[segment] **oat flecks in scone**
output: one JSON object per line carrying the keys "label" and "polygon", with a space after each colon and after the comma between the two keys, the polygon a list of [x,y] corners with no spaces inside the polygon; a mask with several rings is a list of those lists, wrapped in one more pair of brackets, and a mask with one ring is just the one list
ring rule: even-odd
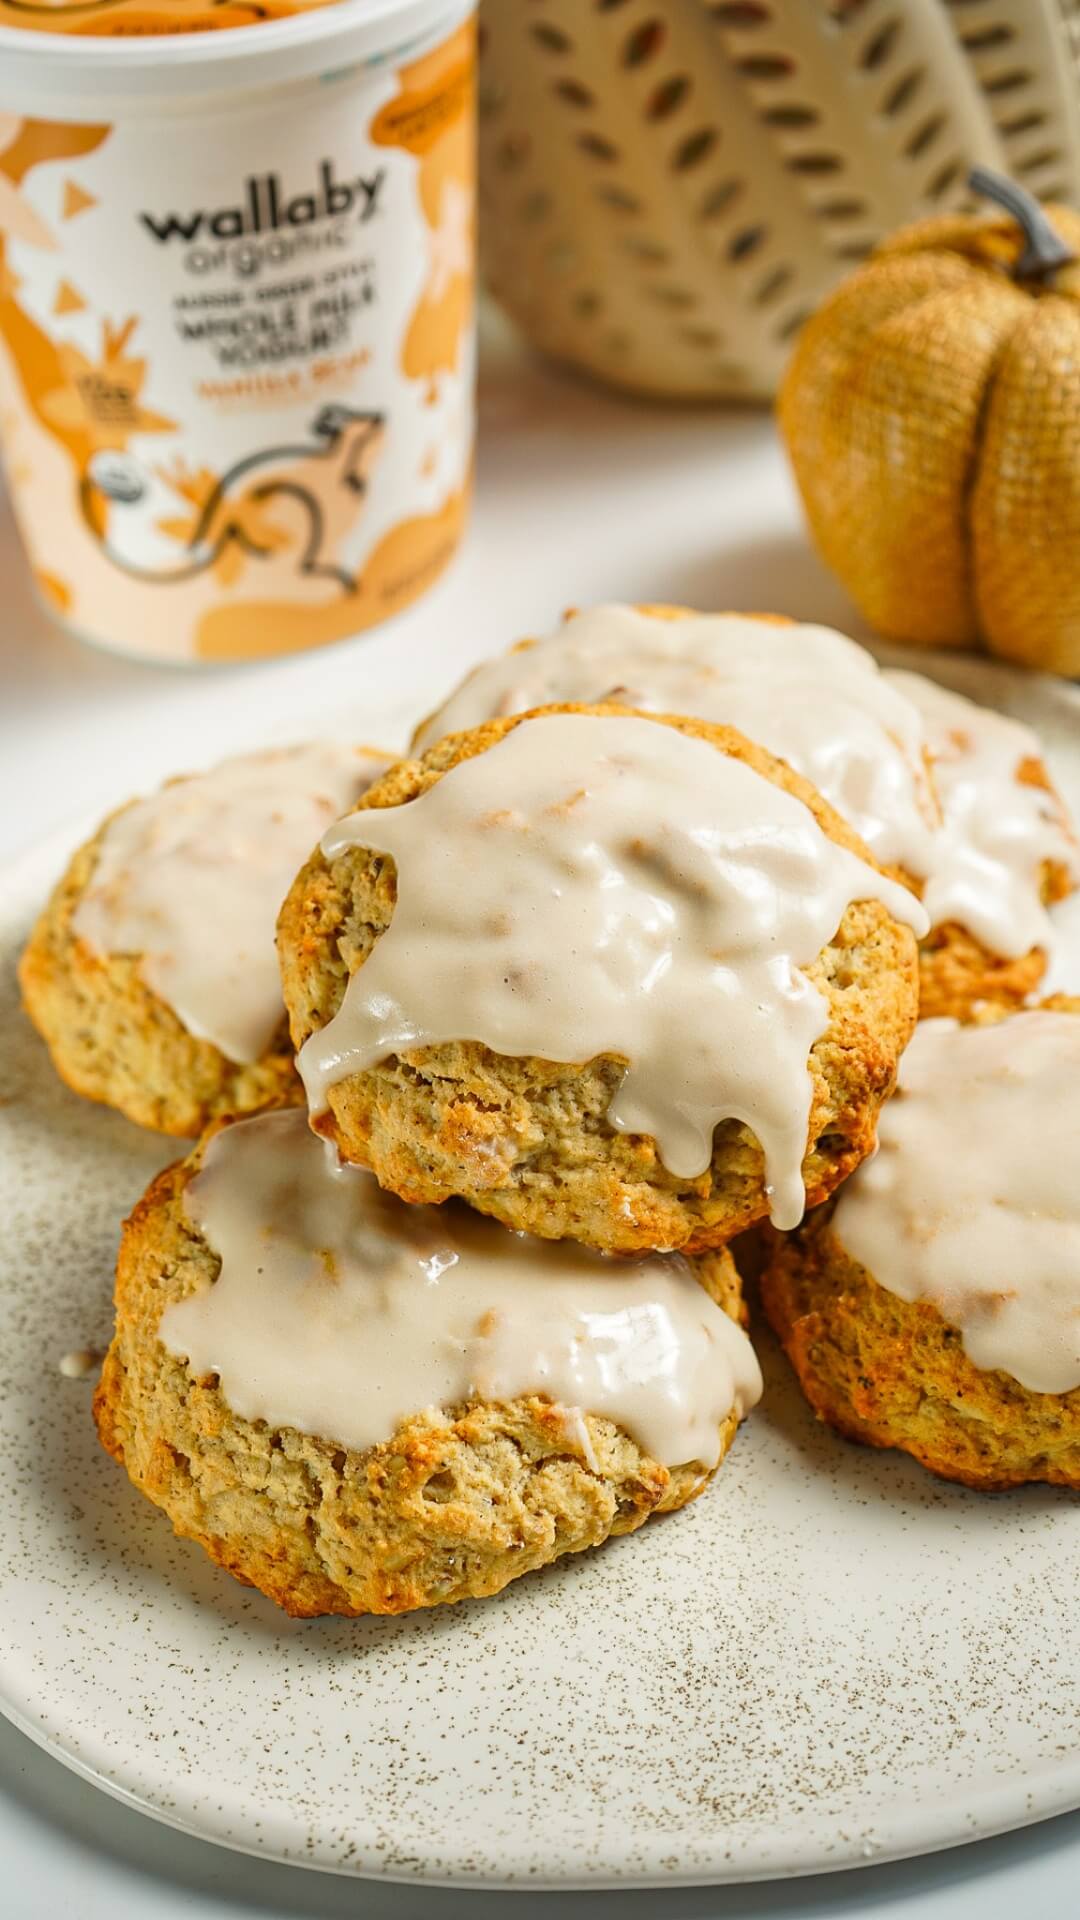
{"label": "oat flecks in scone", "polygon": [[[183,1190],[201,1163],[202,1148],[158,1177],[125,1226],[117,1274],[117,1326],[94,1401],[100,1440],[144,1493],[167,1514],[178,1534],[200,1542],[212,1559],[295,1615],[392,1613],[492,1594],[526,1572],[639,1527],[653,1513],[672,1511],[696,1496],[712,1477],[697,1464],[667,1468],[649,1456],[611,1420],[583,1415],[588,1444],[579,1454],[568,1440],[565,1411],[538,1394],[497,1405],[477,1402],[446,1411],[418,1411],[380,1445],[365,1452],[233,1414],[214,1376],[194,1379],[184,1361],[166,1350],[156,1332],[165,1308],[214,1283],[221,1263],[184,1214]],[[719,1304],[738,1317],[740,1292],[734,1265],[726,1254],[702,1263],[701,1278]],[[720,1435],[721,1459],[737,1431],[734,1410]]]}
{"label": "oat flecks in scone", "polygon": [[1018,958],[1007,959],[993,953],[965,928],[953,921],[933,928],[919,946],[920,1019],[947,1017],[965,1019],[980,1005],[993,1005],[1005,1010],[1021,1006],[1039,987],[1048,965],[1048,955],[1042,948],[1033,948]]}
{"label": "oat flecks in scone", "polygon": [[[871,1446],[903,1450],[939,1476],[991,1492],[1038,1481],[1080,1489],[1080,1388],[1060,1393],[1032,1391],[1004,1370],[978,1368],[966,1353],[961,1334],[928,1299],[907,1300],[879,1282],[842,1244],[833,1226],[835,1201],[817,1211],[789,1236],[764,1229],[766,1249],[759,1280],[762,1305],[788,1356],[806,1399],[819,1417],[849,1439]],[[1080,999],[1057,995],[1041,1003],[1046,1010],[1080,1015]],[[975,1025],[998,1024],[1009,1012],[987,1005],[976,1016]]]}
{"label": "oat flecks in scone", "polygon": [[904,1450],[933,1472],[976,1488],[999,1490],[1038,1480],[1080,1488],[1080,1390],[1059,1396],[1031,1393],[1004,1372],[980,1372],[966,1356],[959,1335],[928,1302],[909,1303],[879,1284],[867,1270],[851,1259],[830,1231],[831,1205],[814,1214],[797,1233],[782,1241],[777,1235],[761,1283],[762,1302],[813,1410],[846,1437],[870,1446]]}
{"label": "oat flecks in scone", "polygon": [[196,1038],[142,979],[138,955],[95,955],[75,934],[71,921],[91,877],[110,816],[91,840],[77,851],[35,926],[20,963],[19,976],[25,1009],[45,1040],[57,1072],[76,1093],[119,1110],[136,1123],[177,1137],[193,1137],[217,1115],[252,1112],[282,1099],[298,1102],[302,1097],[284,1015],[270,1048],[250,1065],[231,1062],[212,1042]]}
{"label": "oat flecks in scone", "polygon": [[[664,1246],[694,1251],[722,1244],[768,1212],[760,1145],[745,1125],[727,1120],[716,1128],[711,1166],[698,1178],[680,1179],[664,1167],[651,1136],[616,1132],[605,1117],[624,1068],[621,1059],[602,1055],[580,1066],[501,1056],[477,1042],[462,1041],[391,1057],[369,1072],[353,1075],[330,1089],[329,1110],[318,1122],[346,1158],[371,1167],[381,1184],[410,1201],[440,1201],[455,1194],[514,1228],[624,1252]],[[822,1201],[873,1147],[877,1111],[894,1084],[897,1063],[914,1025],[918,1000],[915,939],[878,902],[864,901],[849,907],[835,936],[806,974],[828,1002],[829,1025],[809,1056],[813,1095],[803,1177],[809,1206]],[[302,870],[281,911],[279,937],[285,998],[296,1048],[337,1013],[348,981],[390,922],[396,901],[393,863],[359,847],[329,862],[319,854]],[[732,755],[804,802],[828,837],[873,865],[858,839],[804,779],[733,731],[699,722],[651,716]],[[398,805],[416,798],[459,762],[487,750],[525,715],[445,739],[418,761],[404,761],[370,789],[360,808]],[[616,712],[569,706],[551,712]]]}

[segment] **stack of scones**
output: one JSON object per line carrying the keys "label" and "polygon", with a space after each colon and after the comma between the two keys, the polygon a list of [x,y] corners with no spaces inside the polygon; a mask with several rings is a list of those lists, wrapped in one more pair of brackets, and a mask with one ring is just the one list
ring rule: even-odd
{"label": "stack of scones", "polygon": [[1048,962],[1052,904],[1080,884],[1077,845],[1030,731],[910,673],[889,673],[837,632],[764,618],[616,606],[592,609],[477,669],[418,730],[406,759],[323,744],[232,760],[121,809],[75,857],[33,932],[20,968],[25,1005],[74,1089],[198,1145],[156,1179],[123,1227],[114,1330],[94,1403],[101,1441],[179,1532],[294,1615],[388,1613],[495,1593],[517,1576],[685,1505],[711,1482],[762,1389],[737,1262],[752,1237],[761,1301],[815,1410],[852,1439],[906,1449],[936,1471],[984,1487],[1080,1476],[1080,1000],[1033,1003]]}

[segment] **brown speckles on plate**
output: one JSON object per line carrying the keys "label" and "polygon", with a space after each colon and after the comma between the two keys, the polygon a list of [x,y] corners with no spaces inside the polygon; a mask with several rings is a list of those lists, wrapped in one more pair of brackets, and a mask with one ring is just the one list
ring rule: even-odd
{"label": "brown speckles on plate", "polygon": [[1080,1804],[1080,1640],[1074,1630],[1080,1535],[1076,1501],[1045,1489],[989,1498],[937,1483],[903,1458],[862,1453],[815,1424],[771,1346],[760,1337],[768,1387],[717,1482],[690,1508],[598,1552],[522,1580],[497,1599],[396,1619],[290,1621],[179,1541],[96,1445],[87,1391],[60,1376],[57,1361],[70,1348],[105,1345],[118,1223],[171,1147],[65,1091],[15,1004],[16,946],[61,862],[55,847],[5,877],[0,945],[0,1212],[4,1224],[0,1314],[0,1706],[59,1757],[144,1810],[225,1845],[359,1875],[534,1885],[735,1879],[864,1862],[971,1838]]}

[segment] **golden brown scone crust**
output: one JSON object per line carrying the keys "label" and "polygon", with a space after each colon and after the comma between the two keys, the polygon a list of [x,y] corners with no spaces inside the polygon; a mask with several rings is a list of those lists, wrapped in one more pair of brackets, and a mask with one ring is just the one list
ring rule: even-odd
{"label": "golden brown scone crust", "polygon": [[[584,1417],[598,1470],[573,1453],[561,1412],[541,1396],[455,1407],[444,1418],[424,1411],[403,1422],[384,1444],[365,1452],[233,1414],[212,1375],[200,1380],[157,1339],[157,1326],[166,1306],[215,1283],[221,1263],[184,1214],[182,1192],[201,1162],[205,1139],[189,1157],[159,1175],[125,1224],[117,1270],[115,1330],[93,1406],[102,1444],[126,1469],[133,1483],[167,1514],[177,1534],[199,1541],[213,1560],[296,1615],[390,1613],[496,1593],[521,1574],[640,1526],[652,1513],[678,1509],[701,1491],[712,1475],[696,1463],[670,1469],[652,1459],[610,1419]],[[731,1257],[721,1253],[699,1263],[699,1277],[719,1304],[741,1321],[740,1285]],[[737,1431],[733,1412],[721,1431],[722,1458]]]}
{"label": "golden brown scone crust", "polygon": [[[502,1056],[476,1042],[463,1041],[397,1055],[330,1088],[329,1109],[317,1123],[346,1159],[371,1167],[382,1185],[410,1202],[439,1202],[455,1194],[513,1228],[626,1253],[660,1247],[698,1251],[721,1245],[767,1213],[762,1150],[747,1126],[731,1120],[716,1127],[711,1167],[696,1179],[684,1180],[666,1170],[650,1135],[617,1133],[605,1117],[625,1065],[617,1055],[600,1055],[580,1065]],[[914,937],[875,900],[852,904],[834,938],[807,973],[829,1003],[829,1026],[811,1052],[812,1106],[804,1173],[809,1206],[822,1201],[873,1147],[877,1110],[890,1091],[917,1012],[917,964]],[[397,886],[392,859],[353,847],[330,863],[318,852],[300,873],[281,910],[278,932],[285,998],[296,1048],[336,1014],[347,984],[392,918]],[[803,778],[732,730],[672,716],[649,716],[738,759],[806,803],[828,837],[875,865],[857,837]],[[445,738],[420,759],[401,762],[364,794],[360,809],[399,805],[423,793],[453,766],[492,747],[527,714]],[[620,708],[566,705],[544,711],[619,714]]]}
{"label": "golden brown scone crust", "polygon": [[[850,1439],[877,1447],[902,1449],[936,1474],[982,1490],[1000,1490],[1035,1481],[1080,1488],[1080,1388],[1062,1395],[1033,1393],[1005,1372],[978,1370],[964,1352],[961,1336],[929,1301],[907,1302],[883,1286],[845,1250],[831,1226],[834,1204],[821,1209],[789,1236],[767,1230],[768,1251],[758,1284],[764,1309],[791,1362],[805,1397],[819,1417]],[[1048,1009],[1080,1014],[1080,999],[1056,995],[1041,1003]],[[986,1006],[978,1016],[978,1024],[995,1023],[1007,1010]]]}
{"label": "golden brown scone crust", "polygon": [[194,1137],[218,1115],[251,1113],[281,1101],[300,1103],[303,1094],[295,1070],[285,1014],[269,1051],[249,1066],[232,1062],[211,1042],[196,1038],[140,977],[140,955],[96,955],[74,932],[71,920],[94,872],[100,846],[115,812],[73,857],[36,924],[20,961],[19,978],[25,1010],[48,1046],[56,1071],[76,1093],[113,1107],[138,1124],[180,1137]]}
{"label": "golden brown scone crust", "polygon": [[1012,960],[991,952],[966,929],[953,921],[933,928],[919,947],[920,1019],[943,1017],[966,1019],[978,1005],[997,1005],[1004,1011],[1018,1009],[1038,988],[1048,965],[1048,954],[1038,947]]}

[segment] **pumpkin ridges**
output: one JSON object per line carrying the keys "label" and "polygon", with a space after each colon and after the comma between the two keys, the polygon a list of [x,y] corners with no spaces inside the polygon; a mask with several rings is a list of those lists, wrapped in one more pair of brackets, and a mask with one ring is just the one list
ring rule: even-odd
{"label": "pumpkin ridges", "polygon": [[1006,218],[940,215],[898,231],[826,302],[803,330],[780,393],[779,418],[816,546],[869,621],[891,637],[931,645],[981,645],[1016,661],[1080,675],[1080,573],[1076,565],[1080,518],[1080,212],[1053,204],[1040,208],[1021,188],[976,168],[970,184],[1009,210]]}
{"label": "pumpkin ridges", "polygon": [[[857,361],[874,355],[877,327],[902,309],[948,285],[964,284],[972,275],[964,265],[928,256],[899,269],[894,263],[873,261],[855,273],[810,317],[801,331],[778,396],[777,415],[798,484],[813,541],[825,563],[838,574],[862,612],[873,622],[877,617],[876,596],[862,589],[861,574],[875,547],[877,514],[875,476],[865,474],[860,409],[860,383],[852,376]],[[848,452],[855,445],[858,457],[849,463]]]}
{"label": "pumpkin ridges", "polygon": [[972,501],[972,529],[979,617],[990,650],[1007,659],[1065,673],[1080,673],[1080,438],[1080,313],[1072,300],[1048,294],[1030,304],[1003,357],[987,411],[983,458]]}
{"label": "pumpkin ridges", "polygon": [[912,254],[884,254],[864,267],[807,322],[781,391],[779,415],[815,542],[826,562],[840,575],[865,617],[886,634],[923,644],[976,645],[976,611],[971,584],[967,505],[977,451],[984,396],[999,355],[1028,302],[1010,281],[947,252]]}

